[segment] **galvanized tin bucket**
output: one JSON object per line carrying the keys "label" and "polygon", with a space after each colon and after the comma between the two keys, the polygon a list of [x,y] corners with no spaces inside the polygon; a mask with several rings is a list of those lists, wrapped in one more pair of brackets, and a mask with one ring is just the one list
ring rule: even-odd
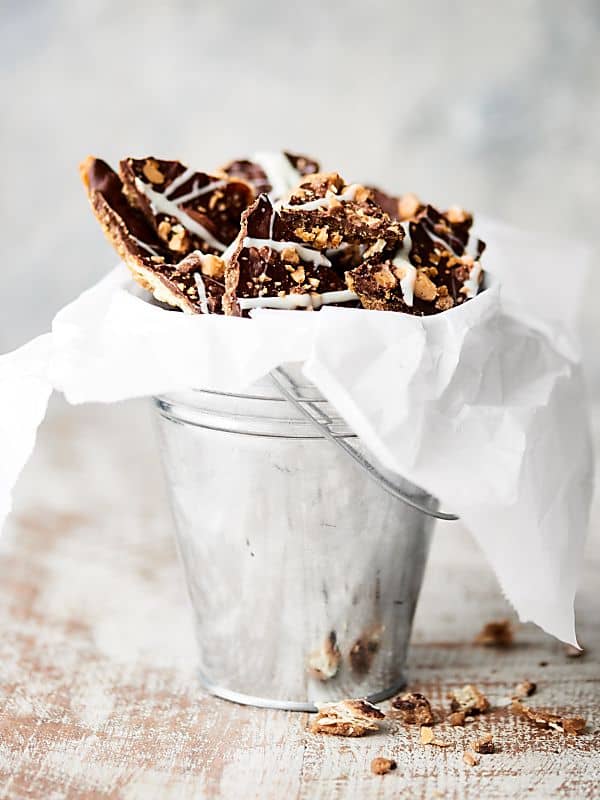
{"label": "galvanized tin bucket", "polygon": [[[267,377],[244,395],[201,390],[156,397],[162,453],[175,517],[178,546],[194,611],[200,651],[200,678],[210,693],[242,704],[314,712],[316,703],[363,696],[375,702],[395,694],[404,684],[403,670],[437,507],[437,501],[412,484],[393,478],[403,492],[425,511],[418,510],[396,499],[369,478],[363,469],[323,436],[280,392],[273,380]],[[298,378],[299,393],[329,418],[333,435],[360,448],[360,443],[313,386]]]}

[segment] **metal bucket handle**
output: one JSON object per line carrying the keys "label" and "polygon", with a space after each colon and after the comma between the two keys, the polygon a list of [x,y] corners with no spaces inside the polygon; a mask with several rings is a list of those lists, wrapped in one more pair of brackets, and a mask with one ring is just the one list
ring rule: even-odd
{"label": "metal bucket handle", "polygon": [[369,461],[343,437],[334,434],[331,429],[333,421],[326,413],[313,402],[299,395],[297,385],[287,372],[282,367],[277,367],[270,372],[270,376],[286,399],[319,430],[322,435],[342,450],[365,470],[369,477],[392,496],[409,506],[431,517],[443,520],[453,521],[460,519],[457,515],[446,512],[432,510],[421,504],[403,491],[379,472],[373,464]]}

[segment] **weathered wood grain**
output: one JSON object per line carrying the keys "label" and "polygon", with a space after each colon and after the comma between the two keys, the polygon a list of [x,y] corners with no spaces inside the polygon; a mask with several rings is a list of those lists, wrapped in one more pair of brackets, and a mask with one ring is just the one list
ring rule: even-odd
{"label": "weathered wood grain", "polygon": [[[446,691],[466,682],[476,682],[493,701],[502,702],[518,681],[528,677],[540,686],[530,703],[588,717],[588,732],[577,738],[537,730],[502,706],[464,729],[439,727],[439,737],[455,743],[447,749],[421,746],[417,730],[391,720],[383,732],[357,741],[309,734],[307,715],[243,708],[206,696],[195,681],[195,648],[191,618],[175,550],[147,405],[137,402],[118,407],[56,408],[41,432],[39,447],[20,484],[17,507],[0,543],[0,797],[7,800],[92,798],[116,800],[218,798],[487,798],[596,798],[600,755],[600,627],[596,586],[600,556],[596,510],[585,577],[579,600],[579,630],[588,652],[583,658],[567,659],[562,646],[530,625],[518,628],[516,646],[504,651],[474,647],[469,643],[483,622],[510,613],[485,562],[463,530],[448,524],[439,527],[417,617],[409,668],[410,686],[427,694],[436,707],[447,706]],[[499,750],[471,768],[461,761],[465,744],[487,731],[493,732]],[[399,769],[385,776],[372,776],[368,765],[377,754],[396,758]]]}

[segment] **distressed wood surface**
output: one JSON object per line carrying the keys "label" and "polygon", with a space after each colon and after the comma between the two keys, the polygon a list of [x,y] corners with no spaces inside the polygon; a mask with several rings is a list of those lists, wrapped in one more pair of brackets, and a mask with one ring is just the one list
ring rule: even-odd
{"label": "distressed wood surface", "polygon": [[[0,542],[0,799],[110,798],[114,800],[212,798],[506,798],[597,798],[600,744],[600,617],[598,613],[599,509],[595,508],[584,578],[578,602],[580,638],[587,651],[582,658],[567,658],[561,645],[530,625],[517,627],[515,647],[504,651],[474,647],[470,642],[485,621],[511,614],[486,563],[466,533],[456,524],[439,525],[418,611],[408,670],[410,687],[425,692],[437,706],[445,705],[448,689],[473,681],[498,703],[524,678],[539,683],[530,704],[588,718],[588,731],[579,738],[536,730],[501,706],[465,729],[439,727],[439,736],[455,743],[445,750],[419,744],[418,729],[391,722],[383,732],[357,740],[311,735],[308,715],[244,708],[206,696],[194,678],[196,653],[190,613],[177,560],[148,405],[139,400],[116,407],[65,408],[57,403],[40,433],[39,446],[20,483],[16,508]],[[461,761],[465,744],[487,731],[494,734],[499,750],[471,768]],[[378,754],[396,758],[399,769],[385,776],[370,775],[369,764]]]}

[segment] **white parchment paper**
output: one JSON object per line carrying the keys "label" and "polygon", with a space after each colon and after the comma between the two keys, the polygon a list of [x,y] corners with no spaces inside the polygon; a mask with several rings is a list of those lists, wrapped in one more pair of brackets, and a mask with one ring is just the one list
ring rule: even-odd
{"label": "white parchment paper", "polygon": [[318,312],[256,310],[252,319],[183,315],[151,305],[121,265],[56,316],[51,333],[0,359],[0,525],[11,507],[11,491],[32,449],[52,388],[62,391],[71,403],[118,400],[195,387],[241,390],[282,362],[305,361],[305,372],[384,464],[440,498],[445,509],[458,513],[490,560],[505,593],[523,621],[530,620],[566,642],[576,644],[573,605],[583,551],[593,479],[593,464],[577,338],[577,311],[585,277],[587,252],[568,243],[518,232],[495,222],[479,222],[476,233],[489,243],[483,263],[491,274],[489,288],[468,303],[439,315],[421,318],[395,313],[326,307]]}

